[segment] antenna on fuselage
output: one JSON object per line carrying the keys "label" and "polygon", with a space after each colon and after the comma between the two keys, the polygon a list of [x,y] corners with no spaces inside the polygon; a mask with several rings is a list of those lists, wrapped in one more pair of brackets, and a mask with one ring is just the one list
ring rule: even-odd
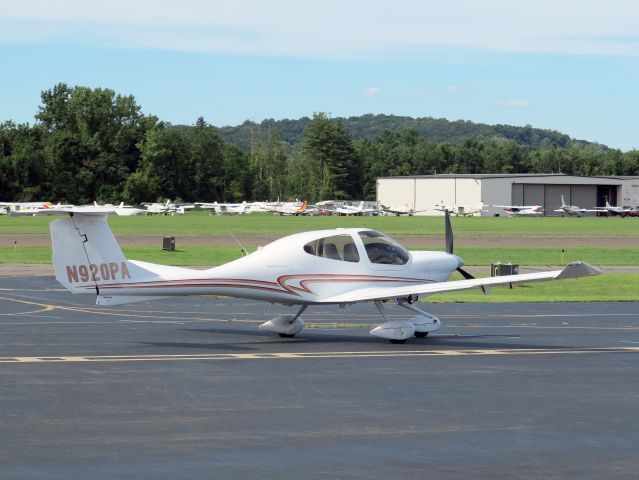
{"label": "antenna on fuselage", "polygon": [[249,254],[249,253],[244,247],[239,240],[233,233],[229,232],[229,233],[241,249],[242,256],[245,256]]}

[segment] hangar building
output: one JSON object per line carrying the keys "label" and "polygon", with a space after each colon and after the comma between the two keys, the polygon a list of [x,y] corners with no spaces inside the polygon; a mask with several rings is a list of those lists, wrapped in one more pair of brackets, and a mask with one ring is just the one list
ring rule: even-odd
{"label": "hangar building", "polygon": [[561,215],[552,211],[560,207],[562,194],[568,204],[588,209],[604,206],[607,199],[613,206],[639,207],[639,177],[585,177],[557,174],[450,174],[438,175],[395,177],[381,177],[377,179],[377,204],[390,208],[407,207],[415,211],[416,215],[430,215],[443,214],[437,205],[444,205],[450,209],[481,210],[481,215],[493,215],[503,213],[503,209],[495,208],[489,205],[542,205],[545,215]]}

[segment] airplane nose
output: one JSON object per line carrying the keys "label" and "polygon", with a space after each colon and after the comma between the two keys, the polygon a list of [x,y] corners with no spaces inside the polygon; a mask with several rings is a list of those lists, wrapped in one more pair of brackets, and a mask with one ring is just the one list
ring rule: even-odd
{"label": "airplane nose", "polygon": [[457,268],[459,268],[463,266],[464,264],[464,260],[461,258],[457,256],[455,256],[456,260],[457,260],[458,264]]}

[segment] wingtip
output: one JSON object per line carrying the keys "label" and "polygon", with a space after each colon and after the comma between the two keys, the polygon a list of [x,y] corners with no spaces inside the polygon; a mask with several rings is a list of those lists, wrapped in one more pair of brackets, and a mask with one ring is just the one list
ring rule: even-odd
{"label": "wingtip", "polygon": [[567,265],[555,279],[574,278],[581,277],[598,275],[602,273],[600,269],[582,261],[574,262]]}

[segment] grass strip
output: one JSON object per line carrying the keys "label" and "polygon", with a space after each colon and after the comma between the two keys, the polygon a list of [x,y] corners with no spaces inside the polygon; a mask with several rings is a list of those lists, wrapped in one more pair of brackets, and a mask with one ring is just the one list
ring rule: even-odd
{"label": "grass strip", "polygon": [[533,283],[525,285],[516,285],[511,289],[507,287],[491,287],[489,294],[484,295],[480,289],[439,294],[429,297],[424,301],[435,303],[496,303],[519,302],[606,302],[639,301],[639,275],[633,274],[609,274],[583,278],[557,281]]}
{"label": "grass strip", "polygon": [[[111,216],[108,221],[114,233],[123,235],[224,235],[253,236],[257,235],[277,237],[309,230],[355,227],[372,228],[390,235],[443,235],[443,217],[391,217],[387,216],[369,217],[306,217],[276,216],[269,214],[254,214],[243,216],[212,216],[204,212],[190,212],[181,216],[148,216],[126,217]],[[497,235],[506,236],[639,236],[639,218],[601,217],[578,218],[546,217],[535,218],[517,217],[458,217],[451,220],[456,235],[467,236]],[[48,224],[57,217],[22,217],[0,216],[0,234],[49,234]]]}
{"label": "grass strip", "polygon": [[[639,265],[639,248],[618,248],[614,249],[585,247],[567,248],[562,254],[561,249],[551,248],[503,248],[470,247],[456,249],[455,253],[464,259],[466,265],[489,266],[492,262],[513,263],[521,265],[563,265],[573,261],[581,260],[596,265]],[[174,252],[166,252],[157,247],[123,247],[126,258],[162,264],[185,266],[216,266],[241,257],[240,247],[216,247],[192,246],[178,249]],[[0,247],[0,263],[46,264],[51,262],[51,247]]]}

